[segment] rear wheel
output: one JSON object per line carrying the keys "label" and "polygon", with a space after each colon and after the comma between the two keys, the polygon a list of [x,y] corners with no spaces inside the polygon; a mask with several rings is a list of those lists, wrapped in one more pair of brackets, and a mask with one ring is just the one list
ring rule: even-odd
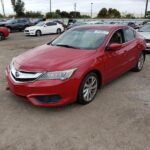
{"label": "rear wheel", "polygon": [[57,34],[61,34],[61,29],[57,29]]}
{"label": "rear wheel", "polygon": [[4,40],[5,38],[4,34],[1,32],[0,33],[0,41]]}
{"label": "rear wheel", "polygon": [[142,52],[135,67],[131,70],[135,72],[140,72],[143,68],[145,60],[145,56],[144,52]]}
{"label": "rear wheel", "polygon": [[36,36],[38,36],[38,37],[42,35],[41,31],[39,30],[37,31],[36,32]]}
{"label": "rear wheel", "polygon": [[97,93],[99,82],[97,74],[96,74],[92,72],[90,73],[85,77],[80,86],[79,92],[78,94],[78,98],[77,102],[80,104],[84,105],[89,103],[93,101]]}

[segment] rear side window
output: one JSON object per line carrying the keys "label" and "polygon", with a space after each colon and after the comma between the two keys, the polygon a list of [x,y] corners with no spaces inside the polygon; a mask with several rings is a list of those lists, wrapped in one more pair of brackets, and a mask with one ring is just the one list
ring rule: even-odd
{"label": "rear side window", "polygon": [[131,41],[135,39],[135,32],[133,30],[129,29],[125,29],[124,31],[125,41],[127,42]]}
{"label": "rear side window", "polygon": [[45,24],[48,26],[54,26],[58,24],[54,22],[50,22]]}

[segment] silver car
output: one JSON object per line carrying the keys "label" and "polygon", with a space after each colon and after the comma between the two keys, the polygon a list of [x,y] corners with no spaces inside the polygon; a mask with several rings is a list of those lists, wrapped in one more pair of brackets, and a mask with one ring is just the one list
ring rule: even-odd
{"label": "silver car", "polygon": [[143,27],[138,30],[138,31],[140,34],[141,35],[145,38],[147,45],[146,51],[149,51],[150,53],[150,24],[149,23],[143,26]]}

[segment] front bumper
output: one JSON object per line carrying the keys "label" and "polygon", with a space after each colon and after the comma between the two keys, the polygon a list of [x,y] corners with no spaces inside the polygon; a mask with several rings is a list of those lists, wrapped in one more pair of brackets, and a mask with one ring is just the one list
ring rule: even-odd
{"label": "front bumper", "polygon": [[[76,101],[79,85],[79,80],[75,78],[71,78],[71,79],[65,81],[57,80],[39,80],[32,82],[15,82],[9,71],[8,67],[6,70],[6,77],[8,85],[8,87],[14,94],[25,97],[34,105],[37,106],[50,107],[57,106],[61,106],[66,105],[72,103]],[[51,96],[53,95],[57,95],[61,97],[61,98],[59,101],[55,102],[44,103],[38,100],[37,97],[40,96]]]}
{"label": "front bumper", "polygon": [[35,35],[35,31],[24,31],[24,34],[27,35],[32,35],[30,36]]}

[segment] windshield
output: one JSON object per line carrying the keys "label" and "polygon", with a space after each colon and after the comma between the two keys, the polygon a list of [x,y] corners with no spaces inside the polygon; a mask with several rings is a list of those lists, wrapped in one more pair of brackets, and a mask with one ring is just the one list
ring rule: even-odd
{"label": "windshield", "polygon": [[109,33],[109,31],[96,29],[84,28],[80,28],[76,29],[70,30],[66,32],[60,36],[50,44],[56,46],[61,46],[75,48],[79,49],[94,50],[100,47],[104,41],[106,37]]}
{"label": "windshield", "polygon": [[139,31],[142,32],[150,32],[150,25],[146,25],[142,27]]}
{"label": "windshield", "polygon": [[45,22],[38,22],[40,23],[36,24],[36,26],[44,26]]}

